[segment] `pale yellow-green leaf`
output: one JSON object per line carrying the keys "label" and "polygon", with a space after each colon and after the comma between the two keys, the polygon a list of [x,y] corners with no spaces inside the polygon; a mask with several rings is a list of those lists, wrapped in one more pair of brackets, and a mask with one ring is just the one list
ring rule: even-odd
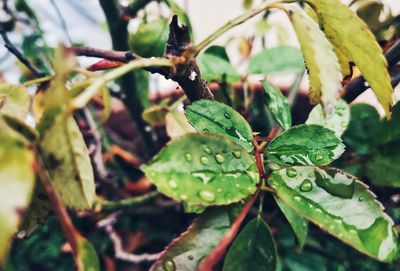
{"label": "pale yellow-green leaf", "polygon": [[167,113],[165,117],[166,123],[166,128],[168,136],[172,139],[174,139],[183,135],[191,133],[196,133],[196,130],[190,125],[182,108],[178,107],[174,108],[170,108],[172,109]]}
{"label": "pale yellow-green leaf", "polygon": [[338,63],[338,59],[333,51],[333,47],[319,27],[305,12],[296,6],[291,6],[288,10],[289,17],[299,40],[308,71],[310,84],[310,101],[314,104],[321,102],[326,112],[330,112],[336,104],[338,93],[341,87],[341,79],[340,68]]}
{"label": "pale yellow-green leaf", "polygon": [[0,266],[4,264],[13,237],[17,230],[26,209],[29,203],[34,186],[33,153],[22,145],[16,140],[1,135],[0,138],[0,221]]}
{"label": "pale yellow-green leaf", "polygon": [[42,128],[41,139],[41,156],[50,175],[52,185],[59,196],[66,206],[79,210],[87,209],[91,208],[95,194],[95,188],[93,171],[89,155],[82,135],[73,117],[66,117],[61,114],[56,115],[58,116],[48,119],[44,116],[41,124]]}
{"label": "pale yellow-green leaf", "polygon": [[344,53],[350,61],[354,62],[361,72],[364,77],[368,82],[384,109],[389,118],[391,114],[392,97],[393,89],[391,85],[391,80],[387,70],[387,62],[382,53],[382,50],[376,41],[374,36],[363,21],[351,10],[339,0],[308,0],[317,10],[319,15],[320,23],[325,33],[334,46]]}
{"label": "pale yellow-green leaf", "polygon": [[10,115],[19,119],[24,120],[29,110],[30,102],[30,97],[28,92],[26,88],[22,86],[17,85],[5,84],[0,84],[0,113]]}

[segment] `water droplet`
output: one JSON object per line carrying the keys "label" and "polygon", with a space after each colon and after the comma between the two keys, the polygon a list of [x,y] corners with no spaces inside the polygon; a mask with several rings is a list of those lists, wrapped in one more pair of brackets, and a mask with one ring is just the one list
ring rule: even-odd
{"label": "water droplet", "polygon": [[223,155],[219,154],[216,154],[215,156],[215,160],[219,163],[221,164],[224,163],[225,159]]}
{"label": "water droplet", "polygon": [[171,180],[167,182],[169,183],[168,184],[171,188],[176,189],[178,186],[176,182],[177,181]]}
{"label": "water droplet", "polygon": [[227,112],[226,113],[225,111],[224,116],[226,119],[231,119],[231,114]]}
{"label": "water droplet", "polygon": [[210,131],[206,128],[205,128],[201,131],[205,132],[209,132]]}
{"label": "water droplet", "polygon": [[205,201],[208,202],[213,202],[215,201],[215,197],[214,193],[211,192],[207,190],[203,190],[199,192],[199,197]]}
{"label": "water droplet", "polygon": [[309,179],[305,179],[301,184],[300,187],[300,191],[305,192],[309,192],[313,189],[313,185],[311,181]]}
{"label": "water droplet", "polygon": [[316,208],[316,210],[318,213],[322,213],[322,210],[318,208]]}
{"label": "water droplet", "polygon": [[222,190],[223,189],[219,188],[218,187],[217,192],[222,192]]}
{"label": "water droplet", "polygon": [[185,201],[186,199],[187,201],[188,197],[186,194],[181,194],[180,197],[180,199]]}
{"label": "water droplet", "polygon": [[190,260],[193,260],[194,258],[194,256],[192,255],[188,255],[188,257],[186,257]]}
{"label": "water droplet", "polygon": [[363,200],[364,202],[364,197],[363,196],[359,196],[358,199],[358,201],[362,202]]}
{"label": "water droplet", "polygon": [[176,269],[176,267],[174,261],[170,260],[164,260],[163,265],[163,269],[166,271],[175,271]]}
{"label": "water droplet", "polygon": [[232,152],[233,156],[238,159],[241,158],[241,151],[240,150],[236,150]]}
{"label": "water droplet", "polygon": [[235,184],[235,185],[238,189],[240,186],[240,184]]}
{"label": "water droplet", "polygon": [[295,177],[297,176],[297,172],[296,169],[292,168],[287,168],[286,171],[286,175],[291,178]]}
{"label": "water droplet", "polygon": [[200,158],[200,162],[204,165],[207,165],[209,161],[207,157],[203,156]]}
{"label": "water droplet", "polygon": [[207,154],[211,154],[212,153],[211,149],[207,146],[203,146],[204,153],[205,151]]}
{"label": "water droplet", "polygon": [[294,199],[295,200],[299,202],[301,201],[301,198],[299,196],[295,196]]}
{"label": "water droplet", "polygon": [[326,152],[322,150],[318,150],[311,154],[310,159],[314,164],[320,164],[324,163],[327,159],[328,158]]}
{"label": "water droplet", "polygon": [[189,162],[193,161],[192,160],[192,155],[190,153],[186,153],[185,156],[185,160]]}

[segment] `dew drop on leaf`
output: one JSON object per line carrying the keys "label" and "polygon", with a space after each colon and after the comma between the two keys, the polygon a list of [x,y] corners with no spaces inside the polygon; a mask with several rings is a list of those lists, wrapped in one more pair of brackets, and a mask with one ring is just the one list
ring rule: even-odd
{"label": "dew drop on leaf", "polygon": [[203,146],[204,153],[205,151],[207,154],[211,154],[212,153],[211,149],[207,146]]}
{"label": "dew drop on leaf", "polygon": [[186,199],[187,201],[188,197],[186,194],[182,194],[181,196],[180,194],[180,199],[185,201]]}
{"label": "dew drop on leaf", "polygon": [[188,255],[188,259],[190,260],[193,260],[194,258],[194,256],[192,255]]}
{"label": "dew drop on leaf", "polygon": [[207,165],[209,161],[207,157],[203,156],[200,158],[200,162],[204,165]]}
{"label": "dew drop on leaf", "polygon": [[176,182],[177,181],[171,180],[167,182],[169,183],[168,184],[171,188],[176,189],[178,186]]}
{"label": "dew drop on leaf", "polygon": [[175,271],[176,269],[176,267],[174,261],[170,260],[165,260],[163,263],[163,269],[166,271]]}
{"label": "dew drop on leaf", "polygon": [[309,179],[305,179],[301,184],[300,187],[300,191],[305,192],[309,192],[313,189],[313,185],[311,181]]}
{"label": "dew drop on leaf", "polygon": [[226,113],[225,111],[224,116],[226,119],[231,119],[231,114],[227,112]]}
{"label": "dew drop on leaf", "polygon": [[214,193],[211,192],[207,190],[203,190],[199,192],[199,197],[205,201],[210,202],[211,202],[215,201],[215,197]]}
{"label": "dew drop on leaf", "polygon": [[225,159],[223,155],[219,154],[216,154],[215,157],[216,161],[221,164],[224,163]]}
{"label": "dew drop on leaf", "polygon": [[193,161],[192,160],[192,155],[190,153],[186,153],[185,156],[185,160],[189,162]]}
{"label": "dew drop on leaf", "polygon": [[296,169],[292,168],[287,168],[286,171],[286,175],[291,178],[295,177],[297,176],[297,172]]}
{"label": "dew drop on leaf", "polygon": [[236,151],[232,151],[234,152],[232,153],[234,157],[238,159],[241,158],[241,152],[238,150],[234,150]]}
{"label": "dew drop on leaf", "polygon": [[363,200],[364,202],[364,197],[362,196],[361,195],[358,199],[358,201],[362,202]]}

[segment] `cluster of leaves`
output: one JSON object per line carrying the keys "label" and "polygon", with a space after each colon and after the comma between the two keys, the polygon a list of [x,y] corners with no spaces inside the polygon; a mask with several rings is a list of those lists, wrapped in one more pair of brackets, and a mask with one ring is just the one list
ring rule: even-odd
{"label": "cluster of leaves", "polygon": [[[263,6],[263,10],[278,8],[287,14],[297,35],[301,49],[285,46],[266,49],[248,59],[248,74],[270,75],[289,71],[301,74],[307,67],[310,84],[310,102],[316,105],[304,124],[293,126],[289,103],[281,91],[266,80],[262,81],[265,107],[278,124],[270,133],[272,138],[258,136],[245,118],[230,105],[234,104],[227,92],[219,101],[198,100],[185,107],[183,113],[179,108],[180,101],[171,106],[163,104],[148,108],[144,113],[143,118],[154,126],[166,125],[171,141],[141,169],[162,194],[183,204],[185,212],[199,214],[188,230],[167,246],[151,269],[156,270],[210,270],[219,263],[223,270],[278,270],[284,268],[302,270],[302,262],[293,254],[283,253],[280,260],[274,234],[263,211],[264,195],[272,191],[270,199],[281,211],[291,226],[301,248],[310,242],[308,221],[362,253],[381,262],[390,263],[399,258],[399,244],[393,221],[376,197],[358,177],[366,177],[377,186],[399,187],[398,168],[393,169],[393,161],[399,160],[399,104],[391,111],[393,90],[387,70],[387,63],[375,38],[362,20],[338,0],[309,0],[308,13],[297,6],[280,1]],[[74,58],[60,48],[55,55],[55,74],[45,92],[37,92],[32,101],[25,87],[5,84],[0,86],[0,127],[2,131],[0,146],[0,180],[2,184],[0,214],[0,264],[5,264],[14,234],[24,237],[33,233],[55,209],[72,247],[77,268],[81,270],[99,270],[99,262],[94,247],[63,218],[64,205],[73,211],[92,210],[95,204],[95,181],[92,164],[84,139],[72,112],[84,107],[100,90],[105,101],[105,111],[109,110],[109,95],[104,84],[134,69],[153,66],[170,66],[174,64],[168,59],[140,59],[100,76],[92,76],[85,80],[71,84],[76,72]],[[345,101],[338,99],[342,79],[352,75],[350,63],[354,63],[373,89],[388,118],[381,121],[375,109],[364,105],[353,106],[351,110]],[[231,64],[225,49],[219,46],[212,46],[198,56],[197,61],[204,79],[230,85],[242,78]],[[168,35],[167,20],[161,19],[143,23],[131,37],[131,49],[145,57],[160,56]],[[329,165],[339,159],[346,149],[341,137],[360,156],[355,167],[348,169],[357,177]],[[260,206],[256,216],[249,221],[244,219],[257,199]],[[169,7],[188,23],[187,17],[173,1],[166,1]],[[24,123],[29,113],[34,113],[36,130]],[[240,231],[243,221],[247,222]],[[312,270],[308,263],[303,264]]]}

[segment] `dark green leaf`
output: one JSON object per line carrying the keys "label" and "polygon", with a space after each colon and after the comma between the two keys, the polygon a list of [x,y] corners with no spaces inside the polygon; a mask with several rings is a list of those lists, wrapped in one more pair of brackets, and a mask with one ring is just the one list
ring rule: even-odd
{"label": "dark green leaf", "polygon": [[306,166],[282,169],[271,174],[269,182],[276,192],[278,197],[284,201],[288,206],[329,233],[362,252],[378,260],[385,262],[390,262],[397,256],[398,248],[396,233],[392,230],[393,222],[383,210],[382,204],[377,201],[374,194],[370,192],[366,186],[354,177],[337,169],[329,168],[323,169]]}
{"label": "dark green leaf", "polygon": [[294,211],[289,207],[287,206],[285,202],[276,197],[274,197],[275,200],[280,209],[287,219],[291,226],[298,240],[301,249],[304,245],[307,237],[308,231],[308,222],[301,216]]}
{"label": "dark green leaf", "polygon": [[96,251],[93,246],[89,241],[84,238],[80,236],[79,235],[77,239],[78,245],[77,257],[78,261],[78,270],[81,271],[100,271],[100,266],[98,257]]}
{"label": "dark green leaf", "polygon": [[240,233],[230,248],[227,254],[224,262],[223,271],[247,270],[268,271],[276,271],[277,252],[275,242],[268,226],[259,216],[250,221]]}
{"label": "dark green leaf", "polygon": [[261,52],[253,56],[249,60],[248,74],[258,74],[269,75],[281,73],[286,72],[302,72],[305,68],[304,64],[304,60],[301,52],[299,48],[287,46],[280,46],[269,49],[265,49]]}
{"label": "dark green leaf", "polygon": [[279,124],[284,130],[289,129],[292,125],[291,111],[286,98],[279,89],[275,87],[270,84],[264,79],[262,82],[265,91],[266,97],[266,105],[273,115]]}
{"label": "dark green leaf", "polygon": [[197,270],[201,262],[220,242],[225,235],[230,229],[236,217],[240,210],[240,204],[235,204],[233,205],[208,209],[201,215],[195,221],[188,230],[170,244],[166,249],[159,260],[154,265],[151,269],[153,271],[162,271],[183,270],[181,271]]}
{"label": "dark green leaf", "polygon": [[326,165],[339,157],[344,152],[344,146],[334,132],[319,125],[299,125],[291,128],[280,135],[270,142],[265,151],[267,156],[272,162],[283,165]]}
{"label": "dark green leaf", "polygon": [[194,134],[181,137],[171,142],[156,156],[146,165],[141,167],[151,181],[157,186],[159,191],[177,200],[182,200],[187,203],[193,205],[223,205],[238,201],[245,198],[255,192],[257,184],[259,180],[258,171],[254,159],[243,149],[226,138],[214,135],[206,134]]}
{"label": "dark green leaf", "polygon": [[220,46],[213,46],[208,49],[202,54],[197,57],[197,63],[201,71],[201,75],[204,80],[210,81],[216,81],[220,82],[225,77],[226,82],[231,83],[240,81],[240,76],[235,69],[231,64],[224,48]]}
{"label": "dark green leaf", "polygon": [[207,132],[221,135],[229,137],[233,142],[243,147],[249,152],[253,150],[252,141],[253,140],[252,131],[249,125],[241,115],[232,108],[224,104],[215,101],[207,100],[199,100],[188,106],[185,111],[189,122],[200,132]]}

